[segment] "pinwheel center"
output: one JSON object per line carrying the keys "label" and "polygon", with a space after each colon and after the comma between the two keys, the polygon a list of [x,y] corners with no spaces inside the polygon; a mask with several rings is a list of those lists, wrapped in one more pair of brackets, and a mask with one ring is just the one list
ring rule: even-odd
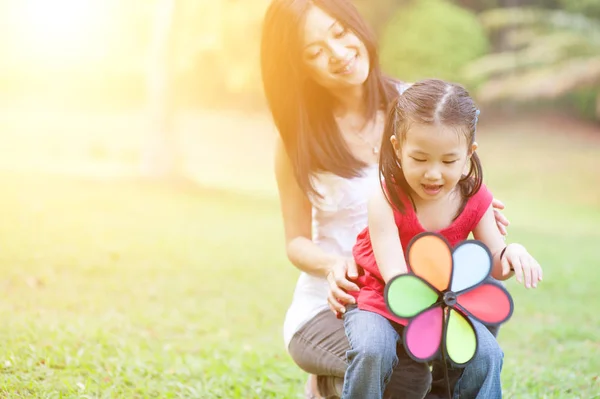
{"label": "pinwheel center", "polygon": [[450,291],[446,291],[443,295],[443,300],[446,306],[452,306],[456,305],[457,301],[457,296],[454,292]]}

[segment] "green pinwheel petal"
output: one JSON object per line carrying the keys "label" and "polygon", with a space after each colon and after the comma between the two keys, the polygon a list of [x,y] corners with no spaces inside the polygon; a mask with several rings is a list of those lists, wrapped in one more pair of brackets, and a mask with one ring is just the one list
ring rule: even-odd
{"label": "green pinwheel petal", "polygon": [[438,293],[433,289],[419,277],[411,274],[404,274],[396,277],[388,283],[385,294],[388,307],[392,313],[399,317],[404,318],[412,317],[434,304],[438,298]]}
{"label": "green pinwheel petal", "polygon": [[472,326],[466,318],[460,313],[452,309],[449,311],[446,335],[446,347],[449,358],[456,364],[461,365],[468,363],[472,359],[475,354],[477,346],[477,341],[475,333]]}

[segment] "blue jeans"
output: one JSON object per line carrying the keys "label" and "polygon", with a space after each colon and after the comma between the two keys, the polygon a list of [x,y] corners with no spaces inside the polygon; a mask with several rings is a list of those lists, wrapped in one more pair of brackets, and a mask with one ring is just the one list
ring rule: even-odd
{"label": "blue jeans", "polygon": [[[345,375],[342,399],[381,399],[394,368],[400,360],[414,362],[416,367],[425,368],[429,373],[428,364],[415,362],[409,358],[401,344],[402,327],[375,313],[361,310],[355,307],[348,307],[344,319],[344,325],[351,349],[347,352],[348,367]],[[485,326],[473,321],[478,339],[478,350],[475,357],[465,368],[454,390],[454,399],[496,399],[502,397],[500,378],[503,359],[503,354],[495,338]],[[407,386],[399,397],[404,398],[423,398],[429,390],[429,386],[410,386],[411,377],[407,375]]]}
{"label": "blue jeans", "polygon": [[344,316],[344,325],[350,348],[347,352],[347,358],[348,366],[345,374],[342,395],[342,399],[379,399],[384,397],[385,389],[395,367],[401,365],[403,386],[395,386],[391,398],[414,399],[421,399],[425,396],[429,389],[431,381],[429,367],[426,363],[419,363],[414,361],[407,355],[401,342],[402,326],[392,322],[380,315],[372,312],[360,310],[355,306],[347,306]]}
{"label": "blue jeans", "polygon": [[472,320],[477,335],[478,343],[478,350],[473,360],[465,367],[461,377],[458,381],[454,389],[454,399],[498,399],[502,398],[502,390],[500,377],[503,363],[504,354],[494,336],[487,327],[480,323]]}

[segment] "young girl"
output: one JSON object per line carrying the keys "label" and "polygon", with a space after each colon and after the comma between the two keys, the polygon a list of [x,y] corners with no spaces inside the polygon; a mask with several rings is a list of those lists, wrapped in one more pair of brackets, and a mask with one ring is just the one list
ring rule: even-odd
{"label": "young girl", "polygon": [[[381,398],[388,380],[403,348],[399,343],[405,321],[397,318],[388,312],[384,299],[384,285],[396,275],[407,272],[404,251],[411,239],[421,232],[432,231],[442,234],[453,247],[467,238],[471,232],[488,247],[493,255],[492,277],[503,281],[514,274],[528,287],[536,287],[542,276],[541,267],[520,244],[506,244],[496,226],[492,206],[492,195],[482,183],[482,168],[476,152],[475,132],[479,113],[466,90],[461,86],[437,80],[426,80],[413,85],[393,102],[387,117],[380,157],[380,173],[383,179],[382,190],[377,190],[368,205],[368,227],[359,234],[353,253],[356,263],[366,271],[359,279],[360,292],[354,293],[357,305],[348,309],[344,316],[344,323],[350,346],[347,356],[349,364],[345,377],[345,382],[343,392],[343,399],[359,399],[355,387],[360,386],[360,399]],[[466,367],[454,390],[455,397],[492,399],[501,398],[500,376],[503,354],[492,334],[480,323],[474,322],[479,344],[477,355]]]}

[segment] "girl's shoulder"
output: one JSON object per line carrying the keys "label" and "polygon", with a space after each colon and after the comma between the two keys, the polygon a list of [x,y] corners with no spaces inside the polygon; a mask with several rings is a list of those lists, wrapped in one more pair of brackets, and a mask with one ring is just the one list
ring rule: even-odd
{"label": "girl's shoulder", "polygon": [[474,195],[470,197],[463,211],[468,217],[472,229],[476,226],[489,208],[493,200],[493,196],[491,192],[486,185],[482,183],[478,191]]}
{"label": "girl's shoulder", "polygon": [[478,191],[471,197],[470,201],[471,201],[475,204],[481,204],[489,206],[493,200],[493,196],[491,192],[487,187],[486,185],[482,183]]}

